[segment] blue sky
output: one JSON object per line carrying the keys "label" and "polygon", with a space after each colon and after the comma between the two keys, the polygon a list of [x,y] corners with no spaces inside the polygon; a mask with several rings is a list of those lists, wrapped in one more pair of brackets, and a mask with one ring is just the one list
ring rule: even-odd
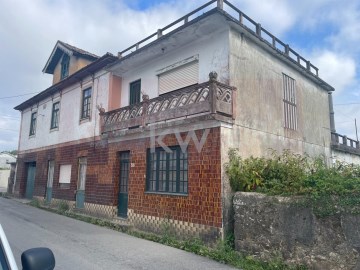
{"label": "blue sky", "polygon": [[[180,1],[156,0],[113,1],[87,0],[85,6],[84,1],[60,0],[34,0],[30,1],[18,0],[0,0],[0,78],[1,82],[0,93],[0,151],[17,149],[18,133],[20,122],[20,114],[12,108],[29,98],[36,92],[42,91],[51,85],[51,76],[41,72],[57,40],[61,40],[99,55],[109,52],[115,54],[208,1],[184,0]],[[237,7],[293,48],[319,68],[320,77],[336,88],[334,99],[337,131],[355,139],[354,119],[357,118],[360,127],[360,73],[359,69],[360,57],[360,0],[347,0],[345,5],[343,0],[304,0],[300,1],[280,0],[255,1],[251,0],[229,0]]]}

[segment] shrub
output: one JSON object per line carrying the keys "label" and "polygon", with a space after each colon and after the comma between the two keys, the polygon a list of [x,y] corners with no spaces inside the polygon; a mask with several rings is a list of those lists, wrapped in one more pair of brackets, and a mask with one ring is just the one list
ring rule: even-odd
{"label": "shrub", "polygon": [[[257,157],[253,157],[242,159],[235,150],[229,150],[229,161],[224,168],[229,177],[231,186],[234,191],[255,191],[265,193],[271,195],[305,195],[310,201],[316,212],[319,216],[326,216],[341,211],[360,212],[360,170],[360,166],[338,162],[332,166],[328,167],[323,157],[319,157],[312,159],[307,156],[303,156],[292,153],[288,150],[279,155],[273,151],[271,158]],[[335,207],[335,200],[340,208]]]}

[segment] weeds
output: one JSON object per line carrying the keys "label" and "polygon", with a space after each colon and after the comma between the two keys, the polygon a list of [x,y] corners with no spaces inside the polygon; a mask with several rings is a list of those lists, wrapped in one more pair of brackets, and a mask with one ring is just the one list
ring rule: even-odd
{"label": "weeds", "polygon": [[60,201],[58,205],[58,209],[60,212],[64,212],[63,213],[68,211],[69,210],[69,206],[67,202],[65,201]]}
{"label": "weeds", "polygon": [[317,216],[323,217],[335,214],[339,212],[360,213],[360,166],[338,162],[331,167],[327,166],[322,157],[318,157],[314,159],[304,156],[294,154],[289,151],[285,151],[280,155],[273,151],[271,158],[259,158],[251,157],[246,159],[242,159],[235,150],[229,150],[229,162],[224,166],[229,177],[231,186],[234,191],[254,191],[264,193],[270,195],[281,195],[285,196],[300,195],[304,195]]}

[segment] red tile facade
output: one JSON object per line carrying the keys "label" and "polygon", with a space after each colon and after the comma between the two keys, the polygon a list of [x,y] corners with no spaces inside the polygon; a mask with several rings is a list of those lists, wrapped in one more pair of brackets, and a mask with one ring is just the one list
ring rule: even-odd
{"label": "red tile facade", "polygon": [[[119,178],[119,151],[130,151],[129,193],[128,206],[135,214],[164,218],[219,228],[222,228],[221,177],[220,128],[211,128],[204,145],[199,153],[192,139],[188,146],[188,195],[146,193],[146,172],[147,150],[151,145],[151,138],[146,138],[122,141],[114,143],[108,143],[103,141],[89,142],[73,145],[59,146],[53,149],[37,151],[19,155],[18,171],[16,187],[20,196],[24,196],[26,185],[26,162],[37,162],[34,196],[44,197],[46,189],[48,160],[55,160],[55,167],[53,187],[53,198],[68,200],[74,201],[77,187],[78,171],[78,157],[87,157],[87,167],[85,201],[89,203],[117,206],[118,202]],[[61,189],[59,185],[59,169],[61,164],[72,164],[71,183],[69,189]],[[180,145],[174,134],[165,135],[162,141],[168,146]],[[200,140],[204,130],[199,130],[195,133]],[[183,141],[188,133],[181,133]]]}

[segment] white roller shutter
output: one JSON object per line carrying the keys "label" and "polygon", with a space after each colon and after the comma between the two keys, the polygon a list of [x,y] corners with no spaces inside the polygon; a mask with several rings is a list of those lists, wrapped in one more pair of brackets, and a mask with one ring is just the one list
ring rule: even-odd
{"label": "white roller shutter", "polygon": [[71,179],[71,165],[61,165],[60,168],[59,183],[70,183]]}
{"label": "white roller shutter", "polygon": [[158,75],[159,81],[159,95],[178,89],[191,85],[198,83],[199,65],[198,61],[191,62],[171,70]]}

